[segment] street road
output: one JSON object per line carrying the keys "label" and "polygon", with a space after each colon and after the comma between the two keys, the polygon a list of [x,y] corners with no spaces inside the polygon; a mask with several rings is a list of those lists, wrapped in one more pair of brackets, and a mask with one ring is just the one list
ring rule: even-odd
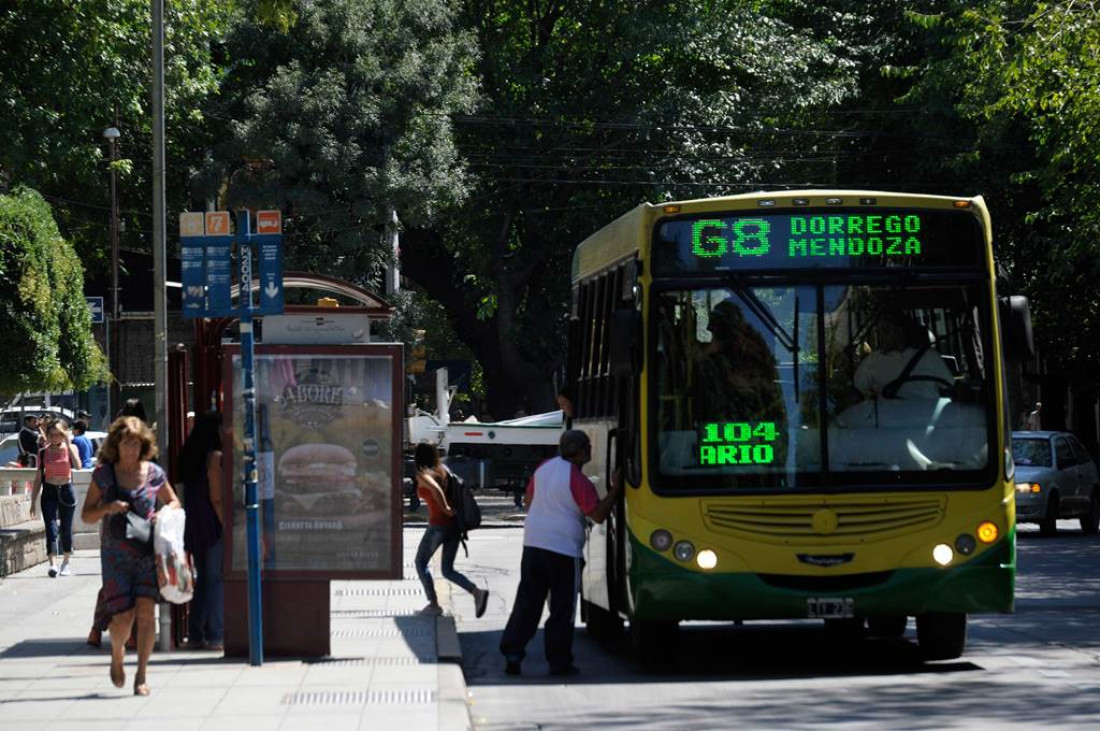
{"label": "street road", "polygon": [[[506,677],[497,645],[514,597],[522,543],[522,527],[483,529],[471,534],[469,559],[459,556],[458,567],[492,592],[489,610],[482,620],[473,619],[471,598],[454,595],[472,714],[477,729],[499,731],[515,729],[807,729],[825,726],[852,729],[1033,728],[1053,725],[1063,729],[1100,728],[1100,538],[1082,536],[1075,521],[1062,521],[1058,537],[1045,539],[1028,526],[1021,527],[1016,614],[971,617],[968,651],[959,661],[923,664],[918,658],[913,621],[903,640],[847,640],[832,636],[815,622],[748,623],[739,628],[720,624],[685,624],[674,664],[655,672],[645,671],[632,660],[626,641],[599,646],[578,626],[574,653],[582,674],[565,682],[547,677],[541,630],[528,649],[523,678]],[[489,514],[514,512],[500,498],[485,496]]]}

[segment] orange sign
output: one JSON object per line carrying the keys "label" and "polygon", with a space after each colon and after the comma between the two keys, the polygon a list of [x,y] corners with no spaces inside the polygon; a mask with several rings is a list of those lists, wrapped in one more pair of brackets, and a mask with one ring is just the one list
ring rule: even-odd
{"label": "orange sign", "polygon": [[263,210],[257,212],[257,234],[279,234],[282,232],[281,221],[281,211],[277,210]]}
{"label": "orange sign", "polygon": [[230,235],[230,216],[228,212],[220,211],[218,212],[207,212],[205,215],[205,228],[207,236],[221,236]]}
{"label": "orange sign", "polygon": [[200,212],[185,212],[180,214],[179,219],[179,234],[181,238],[186,237],[196,237],[204,235],[204,215]]}

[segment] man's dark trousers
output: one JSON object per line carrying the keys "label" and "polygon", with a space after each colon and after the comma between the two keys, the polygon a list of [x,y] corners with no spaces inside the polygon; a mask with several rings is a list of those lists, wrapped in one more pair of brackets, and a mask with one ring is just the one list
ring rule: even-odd
{"label": "man's dark trousers", "polygon": [[568,670],[572,665],[572,650],[576,600],[578,585],[580,559],[539,548],[525,546],[523,550],[520,582],[514,606],[501,640],[500,650],[509,662],[521,662],[525,654],[525,647],[536,631],[548,593],[550,598],[550,615],[544,628],[545,652],[551,672]]}

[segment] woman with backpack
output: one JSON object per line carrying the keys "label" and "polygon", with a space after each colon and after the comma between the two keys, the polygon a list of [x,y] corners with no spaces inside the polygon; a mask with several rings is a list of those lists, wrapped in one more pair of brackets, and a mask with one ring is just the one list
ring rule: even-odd
{"label": "woman with backpack", "polygon": [[429,525],[419,545],[414,565],[430,602],[419,614],[434,616],[442,613],[428,566],[429,562],[439,548],[443,547],[442,562],[442,573],[444,577],[472,594],[475,602],[475,615],[480,618],[486,610],[489,591],[478,587],[464,575],[453,568],[461,538],[459,530],[454,518],[455,512],[449,501],[445,490],[448,480],[448,470],[442,463],[435,445],[423,443],[416,445],[414,459],[417,476],[417,494],[429,508]]}

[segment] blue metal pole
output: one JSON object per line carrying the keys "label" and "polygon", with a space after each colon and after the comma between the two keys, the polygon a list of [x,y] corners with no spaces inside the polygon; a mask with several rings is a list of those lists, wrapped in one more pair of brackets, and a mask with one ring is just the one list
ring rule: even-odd
{"label": "blue metal pole", "polygon": [[243,479],[245,498],[248,579],[249,648],[250,665],[257,666],[263,665],[263,639],[260,525],[260,510],[257,485],[255,430],[255,396],[253,372],[254,346],[252,317],[253,307],[251,286],[252,272],[249,211],[238,212],[237,239],[240,257],[240,324],[244,409]]}

